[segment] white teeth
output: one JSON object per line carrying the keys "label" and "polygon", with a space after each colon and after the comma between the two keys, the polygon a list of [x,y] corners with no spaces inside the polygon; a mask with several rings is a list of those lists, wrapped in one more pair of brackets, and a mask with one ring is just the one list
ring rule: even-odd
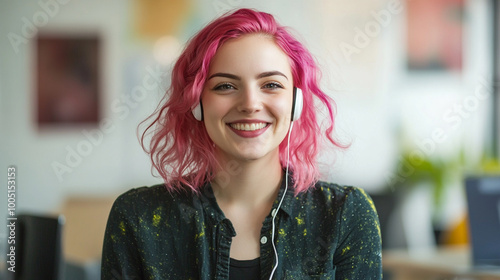
{"label": "white teeth", "polygon": [[234,123],[230,124],[231,127],[237,130],[252,131],[264,128],[267,124],[265,123]]}

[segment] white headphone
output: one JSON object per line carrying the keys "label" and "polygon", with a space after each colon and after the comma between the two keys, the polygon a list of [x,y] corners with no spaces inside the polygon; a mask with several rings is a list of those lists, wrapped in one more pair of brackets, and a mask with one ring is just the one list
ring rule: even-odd
{"label": "white headphone", "polygon": [[196,120],[201,121],[203,120],[203,109],[201,105],[201,100],[196,106],[193,110],[192,108],[192,113]]}
{"label": "white headphone", "polygon": [[[303,106],[303,94],[301,89],[296,87],[294,87],[293,92],[293,100],[291,116],[291,121],[295,121],[299,119],[302,112]],[[192,113],[196,120],[201,121],[203,120],[203,108],[201,104],[201,102],[200,102],[195,106],[197,107],[193,108]]]}
{"label": "white headphone", "polygon": [[292,111],[291,120],[294,121],[298,120],[300,118],[303,108],[303,94],[301,89],[296,87],[294,87],[294,96],[293,100]]}

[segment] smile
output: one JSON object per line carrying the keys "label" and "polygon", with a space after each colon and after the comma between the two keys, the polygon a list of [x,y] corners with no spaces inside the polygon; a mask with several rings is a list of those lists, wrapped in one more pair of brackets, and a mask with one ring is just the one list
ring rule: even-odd
{"label": "smile", "polygon": [[260,120],[244,120],[242,121],[238,121],[226,124],[231,130],[231,131],[237,135],[244,138],[252,138],[257,137],[261,135],[267,131],[271,124]]}
{"label": "smile", "polygon": [[232,128],[241,131],[253,131],[261,129],[267,126],[267,123],[233,123],[229,124]]}

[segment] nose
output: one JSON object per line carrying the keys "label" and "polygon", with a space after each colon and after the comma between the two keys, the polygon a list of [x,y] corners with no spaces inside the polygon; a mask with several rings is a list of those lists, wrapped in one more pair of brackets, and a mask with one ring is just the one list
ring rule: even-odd
{"label": "nose", "polygon": [[258,112],[262,110],[263,106],[261,97],[261,93],[258,90],[254,89],[244,89],[241,93],[239,97],[239,102],[237,107],[238,111],[243,113],[250,114]]}

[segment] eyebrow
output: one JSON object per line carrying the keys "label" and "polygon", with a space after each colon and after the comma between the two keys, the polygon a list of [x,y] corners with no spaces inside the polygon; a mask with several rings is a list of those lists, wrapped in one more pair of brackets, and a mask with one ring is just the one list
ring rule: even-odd
{"label": "eyebrow", "polygon": [[[240,80],[242,79],[238,76],[233,74],[227,73],[223,73],[219,72],[219,73],[212,74],[207,80],[209,80],[215,77],[223,77],[232,79],[236,80]],[[288,77],[286,75],[279,71],[268,71],[266,72],[260,73],[257,77],[258,79],[271,76],[277,75],[285,77],[288,81]]]}
{"label": "eyebrow", "polygon": [[232,74],[226,73],[216,73],[212,75],[206,80],[209,80],[215,77],[224,77],[236,80],[240,80],[242,79],[238,76]]}
{"label": "eyebrow", "polygon": [[279,71],[267,71],[269,72],[264,72],[258,75],[257,78],[261,78],[277,75],[279,75],[285,77],[288,81],[288,77],[286,75]]}

